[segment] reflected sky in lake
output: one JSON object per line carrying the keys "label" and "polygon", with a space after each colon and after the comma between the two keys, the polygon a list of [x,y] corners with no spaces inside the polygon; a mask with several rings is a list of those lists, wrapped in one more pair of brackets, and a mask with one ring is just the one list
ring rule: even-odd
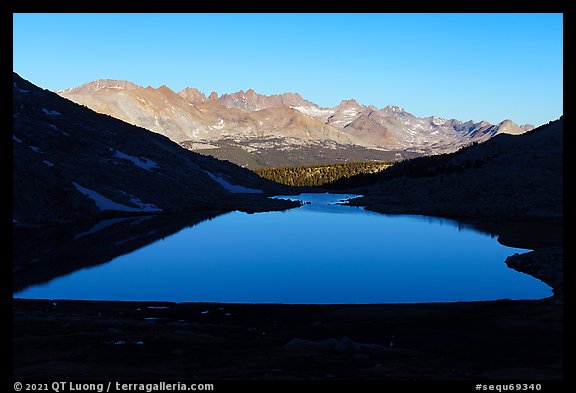
{"label": "reflected sky in lake", "polygon": [[501,245],[490,235],[462,227],[452,221],[421,216],[377,214],[357,207],[343,206],[335,203],[347,196],[328,194],[305,194],[295,198],[312,203],[288,211],[250,214],[234,212],[203,222],[99,266],[87,268],[16,293],[13,297],[96,300],[129,300],[258,303],[387,303],[465,301],[503,299],[538,299],[552,295],[550,287],[532,277],[507,268],[504,262],[507,256],[527,251]]}

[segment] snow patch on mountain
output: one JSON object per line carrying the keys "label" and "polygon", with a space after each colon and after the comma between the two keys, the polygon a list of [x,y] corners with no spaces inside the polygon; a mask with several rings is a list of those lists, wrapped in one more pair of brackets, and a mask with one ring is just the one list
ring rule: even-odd
{"label": "snow patch on mountain", "polygon": [[49,127],[55,130],[60,132],[66,136],[70,136],[70,134],[62,130],[55,125],[53,124],[48,124]]}
{"label": "snow patch on mountain", "polygon": [[225,126],[225,121],[223,119],[219,119],[219,120],[218,124],[212,126],[213,129],[223,129]]}
{"label": "snow patch on mountain", "polygon": [[144,204],[136,198],[135,199],[140,203],[134,203],[140,206],[140,208],[136,208],[121,204],[107,198],[95,191],[82,186],[75,182],[72,182],[76,189],[83,194],[89,198],[93,200],[96,205],[101,211],[110,210],[130,212],[157,212],[162,210],[151,204]]}
{"label": "snow patch on mountain", "polygon": [[119,191],[123,194],[126,195],[130,198],[130,202],[135,205],[139,206],[142,211],[152,212],[155,211],[162,211],[162,209],[158,209],[154,204],[145,203],[143,202],[138,198],[132,195],[126,193],[122,191]]}
{"label": "snow patch on mountain", "polygon": [[141,157],[137,157],[131,156],[117,150],[110,149],[115,151],[114,157],[131,161],[135,165],[145,170],[149,171],[153,168],[158,168],[158,164],[153,161],[146,158]]}
{"label": "snow patch on mountain", "polygon": [[438,126],[445,125],[443,124],[447,121],[446,120],[432,115],[431,124]]}
{"label": "snow patch on mountain", "polygon": [[222,177],[214,174],[208,171],[204,170],[204,171],[211,179],[217,183],[226,190],[231,193],[263,193],[263,191],[259,189],[255,189],[249,188],[243,186],[231,184]]}
{"label": "snow patch on mountain", "polygon": [[343,110],[342,114],[347,117],[355,117],[358,113],[358,111],[354,108],[350,108]]}
{"label": "snow patch on mountain", "polygon": [[26,90],[19,88],[17,84],[15,83],[17,82],[13,82],[13,87],[18,91],[21,93],[28,93],[29,91],[30,90]]}
{"label": "snow patch on mountain", "polygon": [[42,111],[46,114],[52,116],[61,115],[61,113],[57,111],[51,110],[44,108],[42,108]]}
{"label": "snow patch on mountain", "polygon": [[313,106],[290,106],[290,108],[297,110],[302,113],[309,116],[317,118],[326,117],[333,115],[336,111],[333,109],[327,108],[325,109]]}

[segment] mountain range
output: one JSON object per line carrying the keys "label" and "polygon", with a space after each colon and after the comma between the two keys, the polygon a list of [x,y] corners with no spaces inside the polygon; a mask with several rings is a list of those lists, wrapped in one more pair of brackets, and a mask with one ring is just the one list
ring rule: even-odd
{"label": "mountain range", "polygon": [[[13,222],[16,227],[65,223],[130,215],[142,215],[199,210],[228,211],[232,210],[255,211],[282,209],[296,205],[287,201],[267,199],[269,195],[282,192],[285,188],[234,164],[196,153],[183,148],[166,137],[106,115],[97,113],[32,84],[14,73],[13,78]],[[123,88],[129,88],[131,84],[125,83]]]}
{"label": "mountain range", "polygon": [[399,107],[390,105],[380,109],[362,104],[352,99],[343,101],[336,107],[324,108],[304,99],[297,93],[287,93],[268,96],[256,93],[253,89],[218,96],[216,92],[206,95],[192,87],[176,92],[164,85],[158,88],[142,87],[128,81],[112,80],[99,80],[58,92],[61,96],[99,112],[163,135],[189,149],[231,161],[245,167],[257,167],[314,164],[355,161],[393,161],[418,156],[454,151],[473,142],[483,142],[498,134],[519,134],[535,128],[531,125],[518,126],[509,119],[496,124],[440,118],[435,116],[420,118]]}

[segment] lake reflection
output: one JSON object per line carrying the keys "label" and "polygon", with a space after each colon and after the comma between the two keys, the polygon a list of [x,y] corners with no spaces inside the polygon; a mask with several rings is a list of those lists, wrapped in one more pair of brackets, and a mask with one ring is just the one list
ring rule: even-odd
{"label": "lake reflection", "polygon": [[310,202],[302,207],[282,212],[247,214],[239,212],[228,213],[207,221],[197,220],[194,225],[107,263],[77,271],[16,293],[14,297],[64,299],[271,303],[386,303],[464,301],[502,299],[538,299],[552,295],[550,287],[532,277],[507,268],[504,262],[507,256],[526,250],[504,247],[489,235],[459,225],[453,221],[420,216],[377,214],[360,208],[335,204],[348,196],[333,194],[304,194],[297,197],[285,197]]}

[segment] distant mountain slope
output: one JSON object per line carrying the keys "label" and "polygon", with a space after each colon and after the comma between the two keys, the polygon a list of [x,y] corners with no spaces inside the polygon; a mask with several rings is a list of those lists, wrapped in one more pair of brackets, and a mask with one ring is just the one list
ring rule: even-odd
{"label": "distant mountain slope", "polygon": [[[224,106],[222,102],[205,98],[203,94],[192,88],[185,89],[178,94],[164,85],[156,89],[151,87],[141,88],[127,82],[112,80],[100,80],[58,93],[62,96],[101,113],[109,115],[167,136],[175,142],[217,140],[229,137],[256,138],[264,136],[273,137],[294,137],[304,140],[337,140],[344,143],[352,141],[347,135],[295,110],[280,104],[293,101],[278,96],[279,105],[259,105],[257,100],[250,104],[250,108],[261,106],[260,110],[244,110],[241,105]],[[222,101],[227,104],[233,101],[235,96],[223,97]],[[259,97],[254,93],[249,91],[248,97]],[[123,83],[127,85],[125,89],[121,87]],[[274,101],[276,96],[269,99]]]}
{"label": "distant mountain slope", "polygon": [[[16,225],[67,222],[118,215],[155,213],[202,209],[221,210],[265,210],[285,206],[264,197],[283,188],[233,164],[186,150],[165,137],[105,115],[98,114],[48,91],[39,88],[13,73],[13,220]],[[112,90],[137,90],[136,86],[125,82],[116,81],[108,83],[106,88]],[[159,89],[168,102],[171,93]],[[114,101],[120,106],[124,101]]]}
{"label": "distant mountain slope", "polygon": [[372,210],[389,213],[409,213],[448,216],[496,218],[500,220],[509,219],[537,219],[560,220],[563,214],[563,117],[522,135],[499,135],[484,143],[468,147],[454,153],[435,156],[418,158],[400,163],[377,174],[360,175],[334,183],[330,188],[349,191],[353,189],[366,196],[355,200],[353,204],[366,206]]}
{"label": "distant mountain slope", "polygon": [[[277,152],[310,148],[319,150],[318,157],[331,156],[329,149],[345,150],[362,148],[366,151],[363,160],[388,160],[392,157],[402,158],[416,154],[425,155],[451,151],[476,141],[481,142],[501,133],[520,134],[531,128],[529,124],[521,127],[509,120],[493,125],[483,121],[479,122],[442,119],[434,116],[419,118],[396,106],[388,106],[381,109],[361,104],[352,99],[343,101],[335,108],[322,108],[293,92],[268,96],[256,93],[253,89],[219,96],[214,91],[207,97],[195,88],[189,87],[177,93],[164,86],[157,89],[140,87],[129,82],[112,80],[98,80],[78,87],[58,92],[62,96],[97,111],[167,136],[174,141],[196,151],[206,149],[209,154],[228,159],[240,164],[259,161],[282,165],[275,157]],[[228,150],[215,151],[230,146],[245,153],[229,155]],[[299,153],[285,154],[291,158],[299,157]],[[323,161],[311,161],[303,164],[316,164]]]}
{"label": "distant mountain slope", "polygon": [[168,137],[175,142],[196,138],[209,130],[210,124],[205,121],[201,112],[197,107],[189,103],[180,96],[165,86],[154,89],[150,87],[144,88],[134,85],[126,89],[119,87],[123,81],[109,80],[98,80],[76,88],[60,92],[61,96],[68,98],[77,103],[86,106],[99,113],[106,114],[124,121],[159,133]]}

